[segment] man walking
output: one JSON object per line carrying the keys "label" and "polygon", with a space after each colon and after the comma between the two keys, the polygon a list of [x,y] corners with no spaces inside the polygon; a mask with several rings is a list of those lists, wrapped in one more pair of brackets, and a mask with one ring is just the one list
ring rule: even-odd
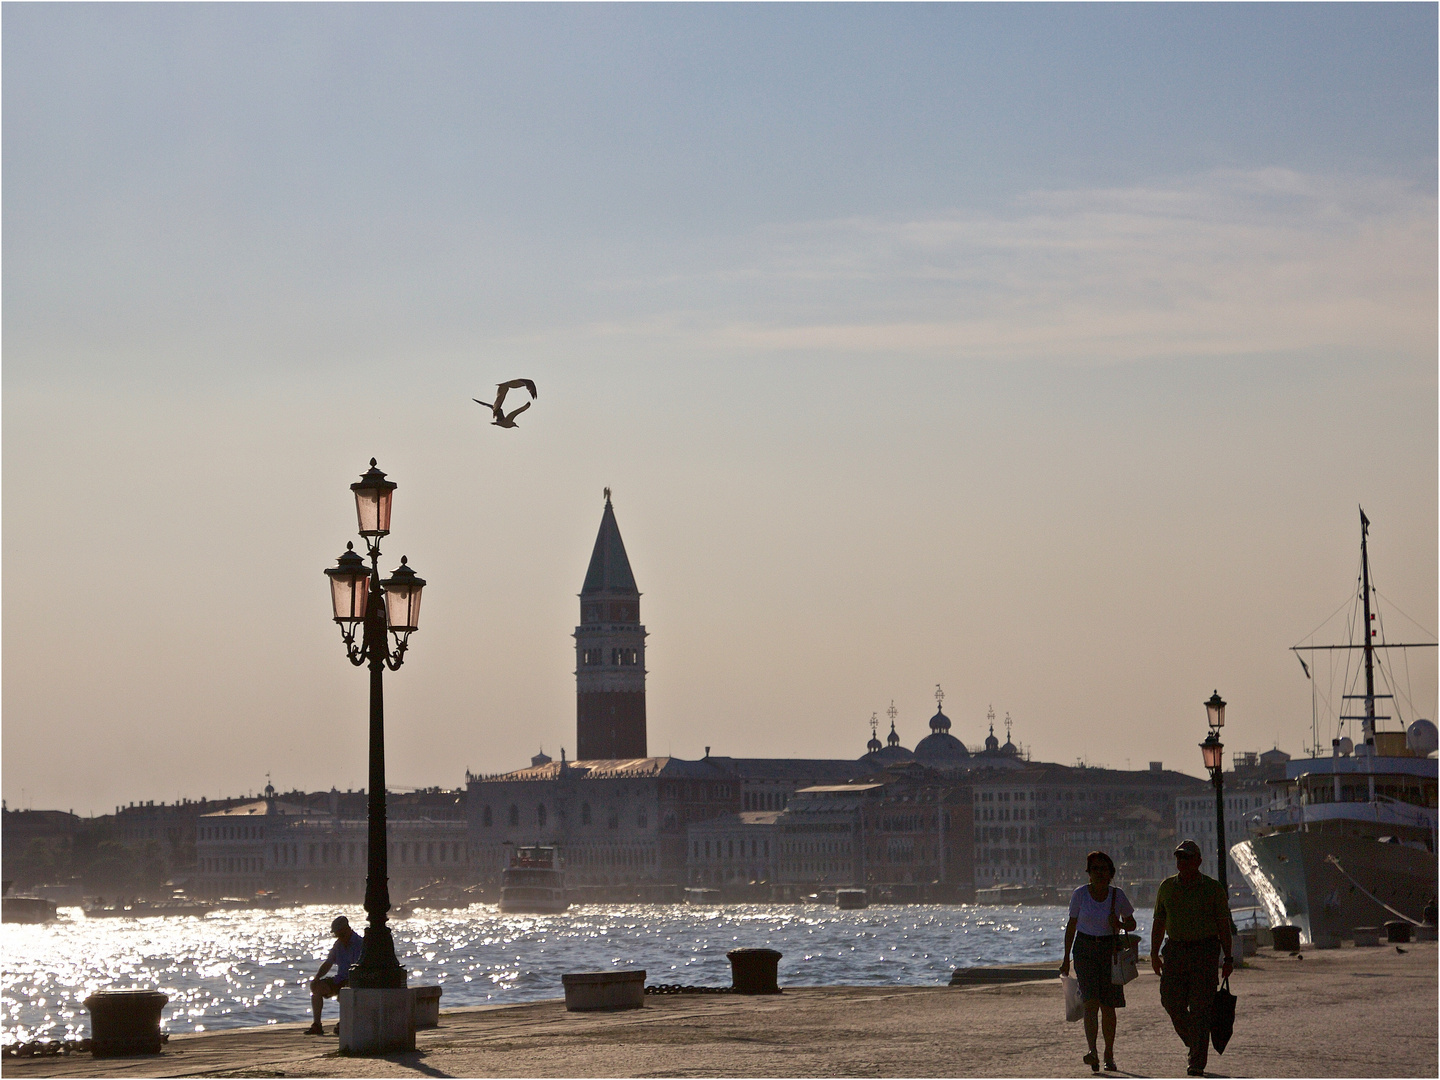
{"label": "man walking", "polygon": [[1162,881],[1155,899],[1150,959],[1154,972],[1160,976],[1160,1000],[1189,1053],[1187,1076],[1203,1076],[1210,1042],[1211,1010],[1218,982],[1217,969],[1223,956],[1223,976],[1228,978],[1233,970],[1231,919],[1225,890],[1218,881],[1200,873],[1202,854],[1197,842],[1186,839],[1174,850],[1178,873]]}
{"label": "man walking", "polygon": [[[314,1035],[324,1034],[321,1018],[324,998],[337,996],[339,990],[348,984],[350,971],[360,960],[363,948],[363,938],[352,930],[347,918],[341,914],[332,921],[331,930],[336,940],[315,978],[310,984],[314,1022],[304,1033]],[[337,970],[334,978],[325,978],[333,965]]]}

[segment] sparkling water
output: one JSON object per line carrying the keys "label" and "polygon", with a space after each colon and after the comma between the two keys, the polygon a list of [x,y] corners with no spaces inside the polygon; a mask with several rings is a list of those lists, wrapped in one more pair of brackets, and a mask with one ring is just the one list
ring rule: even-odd
{"label": "sparkling water", "polygon": [[[781,951],[781,985],[934,985],[946,983],[955,967],[1059,961],[1067,912],[1061,907],[880,905],[852,912],[821,905],[583,905],[559,915],[504,915],[491,904],[466,909],[421,911],[390,923],[410,984],[442,985],[442,1008],[563,997],[562,973],[643,967],[649,983],[729,986],[728,949],[765,946]],[[330,920],[343,912],[360,931],[365,915],[359,909],[313,906],[276,910],[225,910],[204,917],[86,918],[78,908],[60,908],[61,921],[46,925],[1,925],[0,1036],[7,1040],[88,1035],[87,996],[98,989],[158,989],[170,996],[163,1015],[166,1031],[192,1032],[311,1019],[308,984],[331,947]],[[1148,934],[1150,911],[1139,909],[1140,931]],[[324,1016],[330,1022],[338,1015],[331,1001]]]}

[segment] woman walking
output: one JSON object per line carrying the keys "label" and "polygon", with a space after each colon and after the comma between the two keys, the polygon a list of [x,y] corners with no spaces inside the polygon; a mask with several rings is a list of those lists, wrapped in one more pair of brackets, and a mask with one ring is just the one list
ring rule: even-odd
{"label": "woman walking", "polygon": [[1089,884],[1076,889],[1071,897],[1060,974],[1069,974],[1073,946],[1075,971],[1084,1005],[1084,1024],[1089,1050],[1083,1060],[1097,1074],[1100,1070],[1100,1059],[1097,1053],[1097,1028],[1104,1031],[1104,1067],[1115,1071],[1114,1046],[1116,1027],[1116,1009],[1125,1007],[1123,985],[1111,982],[1111,964],[1120,930],[1133,931],[1136,927],[1132,905],[1122,890],[1110,886],[1116,871],[1112,858],[1102,851],[1092,851],[1087,857]]}

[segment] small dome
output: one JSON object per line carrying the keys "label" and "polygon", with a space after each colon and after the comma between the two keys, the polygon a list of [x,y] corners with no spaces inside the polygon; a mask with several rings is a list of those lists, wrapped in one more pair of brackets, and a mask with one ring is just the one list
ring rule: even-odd
{"label": "small dome", "polygon": [[937,709],[937,713],[929,720],[929,725],[932,732],[949,732],[951,725],[949,718],[944,715],[942,711]]}
{"label": "small dome", "polygon": [[1000,747],[999,741],[994,732],[993,722],[989,728],[989,733],[985,741],[985,749],[988,751],[998,751]]}
{"label": "small dome", "polygon": [[543,747],[536,756],[532,756],[532,767],[537,767],[551,763],[553,759],[544,753]]}
{"label": "small dome", "polygon": [[878,738],[872,732],[872,737],[866,744],[868,752],[873,753],[878,752],[883,749],[883,745]]}
{"label": "small dome", "polygon": [[869,765],[882,766],[913,761],[916,756],[901,744],[892,719],[892,726],[886,741],[887,745],[882,748],[874,736],[867,745],[870,752],[860,760]]}

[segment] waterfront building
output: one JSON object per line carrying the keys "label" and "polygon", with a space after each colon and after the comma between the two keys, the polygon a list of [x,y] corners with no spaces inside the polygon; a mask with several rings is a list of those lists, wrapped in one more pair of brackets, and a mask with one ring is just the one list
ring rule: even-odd
{"label": "waterfront building", "polygon": [[981,888],[1012,884],[1069,887],[1083,883],[1087,839],[1085,830],[1072,827],[1133,807],[1145,808],[1159,816],[1154,828],[1174,830],[1176,797],[1181,794],[1197,795],[1210,790],[1207,781],[1165,769],[1157,761],[1146,772],[1022,762],[1021,767],[970,771],[973,810],[975,886]]}
{"label": "waterfront building", "polygon": [[778,856],[775,875],[782,897],[791,898],[815,888],[852,886],[863,880],[862,805],[868,800],[881,797],[884,785],[876,781],[851,784],[815,786],[795,793],[788,808],[777,818]]}
{"label": "waterfront building", "polygon": [[[690,885],[700,887],[748,887],[768,889],[775,881],[779,833],[775,822],[783,815],[781,810],[759,810],[723,814],[691,824],[687,831],[689,850],[687,880]],[[759,895],[769,899],[768,892]]]}
{"label": "waterfront building", "polygon": [[[356,902],[363,900],[368,863],[368,820],[362,816],[345,817],[280,798],[267,786],[266,797],[201,816],[197,821],[196,868],[189,891],[198,898],[247,897],[270,891],[287,900],[346,900]],[[390,892],[398,904],[422,888],[441,882],[464,886],[472,883],[467,823],[458,816],[443,818],[396,816],[388,820]],[[456,796],[451,792],[447,804],[454,805]]]}
{"label": "waterfront building", "polygon": [[612,887],[635,885],[682,885],[688,876],[687,829],[693,822],[741,811],[740,779],[719,760],[687,761],[671,757],[567,762],[563,750],[561,760],[534,763],[528,768],[491,776],[467,775],[467,802],[471,852],[480,882],[497,887],[511,846],[537,844],[559,846],[571,886]]}

